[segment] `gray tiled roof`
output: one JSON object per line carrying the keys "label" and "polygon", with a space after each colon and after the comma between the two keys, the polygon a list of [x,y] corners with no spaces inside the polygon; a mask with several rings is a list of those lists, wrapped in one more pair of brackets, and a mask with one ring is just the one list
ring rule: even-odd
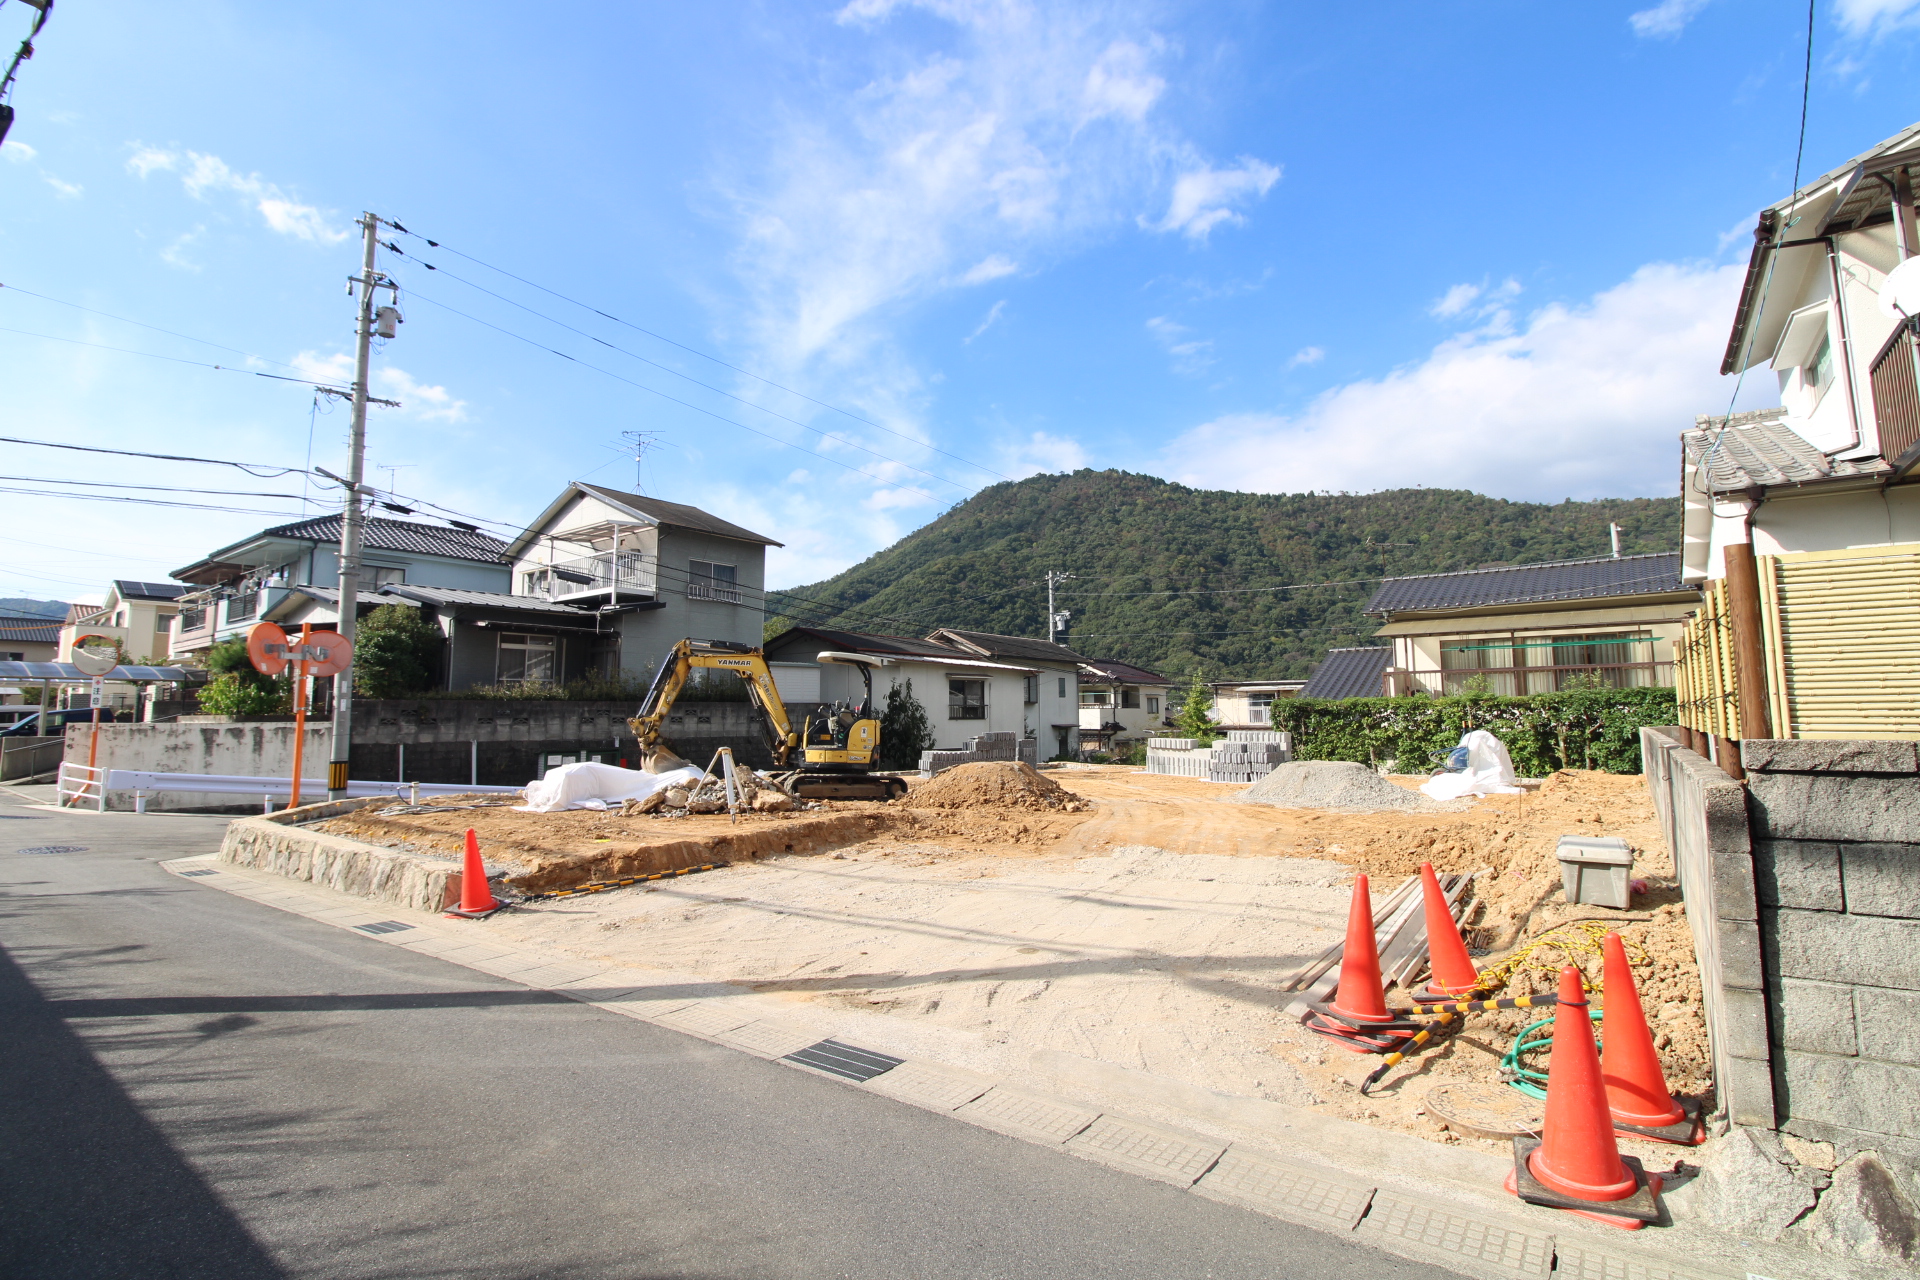
{"label": "gray tiled roof", "polygon": [[783,546],[778,541],[726,521],[699,508],[575,481],[577,487],[661,523],[733,539],[771,546]]}
{"label": "gray tiled roof", "polygon": [[1366,605],[1365,613],[1378,615],[1459,610],[1481,607],[1693,592],[1680,578],[1681,556],[1676,552],[1510,566],[1385,580]]}
{"label": "gray tiled roof", "polygon": [[430,605],[497,609],[563,615],[576,619],[588,619],[592,615],[586,610],[532,596],[408,584],[390,584],[382,588],[383,603],[421,603]]}
{"label": "gray tiled roof", "polygon": [[1082,664],[1083,670],[1096,679],[1111,682],[1170,685],[1171,681],[1165,677],[1139,667],[1113,660],[1090,660]]}
{"label": "gray tiled roof", "polygon": [[939,637],[946,637],[960,647],[974,649],[987,656],[1043,661],[1081,663],[1088,659],[1065,646],[1041,639],[965,631],[951,628],[940,628],[929,635],[928,639],[937,642]]}
{"label": "gray tiled roof", "polygon": [[149,599],[167,601],[176,600],[189,589],[178,583],[162,583],[126,580],[113,580],[113,587],[122,599]]}
{"label": "gray tiled roof", "polygon": [[1879,474],[1890,469],[1881,458],[1833,460],[1786,425],[1783,407],[1728,416],[1699,416],[1693,429],[1680,433],[1686,460],[1705,473],[1711,493],[1733,492],[1753,487],[1805,483],[1829,478]]}
{"label": "gray tiled roof", "polygon": [[1383,676],[1390,664],[1393,649],[1383,646],[1330,649],[1298,695],[1302,698],[1344,698],[1381,696]]}
{"label": "gray tiled roof", "polygon": [[57,643],[63,623],[58,618],[0,617],[0,640],[34,643]]}
{"label": "gray tiled roof", "polygon": [[[408,552],[497,564],[502,562],[506,543],[483,533],[381,518],[370,518],[363,522],[364,544],[367,549]],[[342,517],[336,513],[264,530],[257,538],[286,538],[323,543],[339,543],[341,536]]]}

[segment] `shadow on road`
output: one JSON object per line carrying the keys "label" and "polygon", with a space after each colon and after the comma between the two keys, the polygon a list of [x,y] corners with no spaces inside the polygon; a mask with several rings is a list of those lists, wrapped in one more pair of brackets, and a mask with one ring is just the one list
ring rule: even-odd
{"label": "shadow on road", "polygon": [[329,995],[167,996],[53,1000],[44,1003],[61,1019],[74,1019],[157,1016],[162,1015],[277,1013],[438,1009],[573,1003],[568,997],[544,990],[505,990]]}
{"label": "shadow on road", "polygon": [[0,1228],[0,1274],[48,1280],[92,1278],[219,1276],[226,1280],[264,1280],[285,1274],[65,1024],[58,1007],[44,999],[12,958],[0,949],[0,1017],[7,1030],[0,1043],[0,1201],[6,1205],[6,1224]]}

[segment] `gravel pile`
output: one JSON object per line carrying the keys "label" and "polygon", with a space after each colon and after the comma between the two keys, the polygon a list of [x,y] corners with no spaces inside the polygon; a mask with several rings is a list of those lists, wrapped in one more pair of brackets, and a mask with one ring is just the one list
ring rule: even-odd
{"label": "gravel pile", "polygon": [[1312,761],[1285,763],[1240,794],[1226,798],[1229,803],[1261,804],[1281,808],[1306,808],[1353,812],[1403,811],[1414,812],[1438,812],[1450,807],[1389,781],[1365,765],[1351,762]]}

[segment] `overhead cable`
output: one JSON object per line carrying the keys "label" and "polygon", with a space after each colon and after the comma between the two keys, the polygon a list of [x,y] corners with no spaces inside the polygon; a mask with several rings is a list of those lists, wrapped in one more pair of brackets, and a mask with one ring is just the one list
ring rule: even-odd
{"label": "overhead cable", "polygon": [[219,496],[238,496],[283,499],[298,501],[304,500],[301,495],[252,491],[228,491],[192,488],[185,488],[50,478],[0,475],[0,481],[81,486],[99,488],[128,489]]}
{"label": "overhead cable", "polygon": [[303,473],[304,469],[281,467],[270,464],[256,464],[178,455],[170,455],[7,437],[0,437],[0,442],[85,452],[235,467],[261,478],[273,478],[282,475]]}
{"label": "overhead cable", "polygon": [[[323,383],[310,379],[274,374],[258,370],[245,369],[147,352],[20,329],[0,327],[0,331],[98,349],[226,372],[233,372],[268,379],[295,383],[343,395],[352,395],[352,389]],[[389,401],[373,401],[369,402],[393,404]]]}
{"label": "overhead cable", "polygon": [[33,496],[121,503],[280,517],[299,516],[299,512],[283,512],[188,503],[100,494],[81,494],[0,486],[0,492]]}
{"label": "overhead cable", "polygon": [[0,283],[0,289],[39,299],[184,340],[246,356],[250,358],[289,368],[297,367],[287,362],[272,359],[239,349],[116,315],[35,292],[18,286]]}
{"label": "overhead cable", "polygon": [[962,456],[954,454],[828,402],[823,401],[732,364],[722,359],[625,320],[538,283],[411,231],[397,223],[388,223],[398,231],[557,298],[615,323],[663,342],[825,409],[926,448],[1003,480],[1013,478]]}

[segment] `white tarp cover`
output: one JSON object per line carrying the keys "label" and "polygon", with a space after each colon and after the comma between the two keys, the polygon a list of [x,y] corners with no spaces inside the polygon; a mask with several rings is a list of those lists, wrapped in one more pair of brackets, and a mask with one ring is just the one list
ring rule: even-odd
{"label": "white tarp cover", "polygon": [[1419,791],[1433,799],[1443,801],[1469,796],[1520,793],[1523,789],[1515,785],[1515,773],[1507,747],[1496,737],[1486,730],[1474,730],[1464,735],[1457,746],[1468,751],[1468,762],[1465,771],[1439,774],[1421,785]]}
{"label": "white tarp cover", "polygon": [[657,775],[595,762],[578,762],[557,767],[524,788],[528,804],[514,807],[519,811],[550,812],[571,809],[603,810],[628,799],[640,800],[676,783],[696,784],[705,775],[701,769],[690,767]]}

